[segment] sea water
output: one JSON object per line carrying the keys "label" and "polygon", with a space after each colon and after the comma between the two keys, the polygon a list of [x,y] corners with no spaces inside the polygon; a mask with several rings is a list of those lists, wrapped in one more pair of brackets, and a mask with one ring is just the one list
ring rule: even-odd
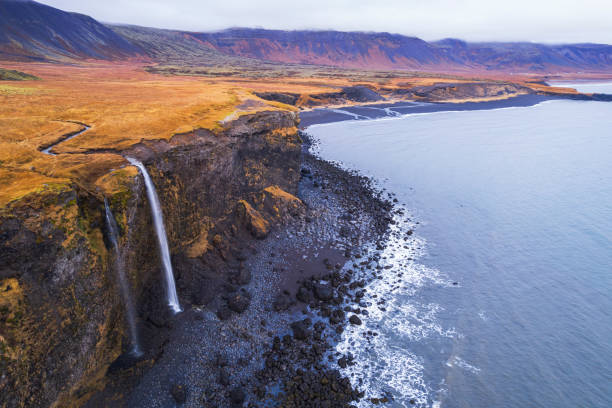
{"label": "sea water", "polygon": [[[371,176],[396,195],[408,214],[399,216],[381,263],[394,266],[383,270],[383,279],[370,283],[365,300],[371,305],[362,326],[349,328],[338,345],[338,351],[354,353],[358,364],[343,370],[370,398],[388,396],[394,401],[388,406],[481,407],[612,407],[612,103],[556,100],[528,107],[456,112],[438,112],[368,121],[362,120],[310,126],[306,131],[319,141],[316,151],[320,156]],[[375,330],[379,335],[366,341],[362,331]],[[387,302],[382,311],[374,300],[383,298]],[[360,406],[371,406],[367,399]]]}

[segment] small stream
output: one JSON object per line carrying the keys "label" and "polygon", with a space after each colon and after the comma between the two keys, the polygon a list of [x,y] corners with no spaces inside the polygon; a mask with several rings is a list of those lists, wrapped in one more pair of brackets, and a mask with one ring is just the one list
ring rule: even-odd
{"label": "small stream", "polygon": [[56,156],[57,154],[52,151],[54,148],[60,144],[72,139],[88,131],[91,127],[82,123],[76,123],[84,126],[84,129],[80,130],[75,133],[69,134],[64,138],[63,138],[47,147],[41,150],[42,153],[49,155]]}

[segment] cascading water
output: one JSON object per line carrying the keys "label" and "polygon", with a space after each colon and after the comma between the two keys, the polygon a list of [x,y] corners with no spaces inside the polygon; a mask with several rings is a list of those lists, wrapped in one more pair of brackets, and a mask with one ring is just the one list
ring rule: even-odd
{"label": "cascading water", "polygon": [[143,176],[150,205],[155,229],[157,234],[160,253],[166,281],[167,297],[169,305],[174,312],[177,313],[182,311],[179,302],[174,279],[170,255],[160,202],[156,192],[155,187],[143,163],[133,158],[128,157],[127,160],[133,165],[138,167]]}
{"label": "cascading water", "polygon": [[104,199],[105,205],[106,220],[109,232],[109,237],[114,247],[115,253],[116,272],[118,276],[119,284],[124,305],[131,337],[132,347],[131,353],[137,357],[142,355],[136,323],[135,310],[125,272],[122,254],[118,242],[118,228],[116,222],[106,199]]}

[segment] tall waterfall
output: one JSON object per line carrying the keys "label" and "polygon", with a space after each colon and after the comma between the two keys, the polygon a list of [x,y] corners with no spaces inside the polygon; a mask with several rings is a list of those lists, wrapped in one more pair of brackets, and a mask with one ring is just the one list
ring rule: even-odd
{"label": "tall waterfall", "polygon": [[119,246],[118,239],[118,229],[117,224],[105,197],[105,208],[106,220],[109,232],[109,237],[114,247],[115,253],[116,272],[118,276],[119,284],[128,322],[132,345],[132,354],[136,356],[142,355],[136,323],[135,310],[131,295],[128,281],[126,277],[122,253]]}
{"label": "tall waterfall", "polygon": [[158,196],[156,192],[155,187],[143,163],[133,158],[127,157],[128,161],[139,168],[143,176],[150,205],[155,229],[157,234],[160,253],[166,281],[167,296],[168,304],[175,313],[183,311],[180,306],[174,279],[166,233],[164,225],[163,216]]}

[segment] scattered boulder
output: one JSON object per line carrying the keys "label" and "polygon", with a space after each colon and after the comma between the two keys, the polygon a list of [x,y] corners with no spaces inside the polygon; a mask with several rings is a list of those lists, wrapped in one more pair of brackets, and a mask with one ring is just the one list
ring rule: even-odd
{"label": "scattered boulder", "polygon": [[241,313],[245,311],[248,307],[250,303],[250,298],[246,294],[242,294],[238,293],[238,294],[233,295],[229,298],[228,303],[229,308],[233,311],[237,313]]}
{"label": "scattered boulder", "polygon": [[186,388],[184,385],[180,384],[176,384],[171,387],[170,392],[177,404],[181,404],[185,403],[187,395]]}
{"label": "scattered boulder", "polygon": [[219,385],[220,384],[224,386],[228,386],[230,383],[230,377],[228,371],[224,368],[220,368],[218,378]]}
{"label": "scattered boulder", "polygon": [[241,266],[238,271],[238,272],[235,277],[236,278],[236,282],[240,285],[244,285],[249,284],[252,278],[251,270],[242,266]]}
{"label": "scattered boulder", "polygon": [[349,322],[354,325],[361,325],[362,323],[361,319],[356,315],[351,315],[349,318]]}
{"label": "scattered boulder", "polygon": [[304,303],[309,303],[313,300],[313,296],[312,292],[305,287],[301,286],[298,291],[296,295],[296,298],[300,301]]}
{"label": "scattered boulder", "polygon": [[238,203],[237,210],[238,216],[252,235],[258,239],[263,239],[269,234],[270,226],[269,222],[255,209],[245,200],[240,200]]}
{"label": "scattered boulder", "polygon": [[294,338],[300,340],[304,340],[308,338],[311,334],[310,326],[312,321],[308,318],[306,319],[292,323],[291,326],[294,334]]}
{"label": "scattered boulder", "polygon": [[233,405],[241,405],[244,401],[246,397],[246,395],[243,389],[239,387],[235,387],[237,388],[233,388],[230,392],[230,400]]}
{"label": "scattered boulder", "polygon": [[316,298],[322,301],[330,301],[333,297],[333,290],[330,284],[322,284],[316,283],[314,286],[314,293]]}
{"label": "scattered boulder", "polygon": [[331,323],[334,324],[338,324],[344,321],[345,317],[345,312],[341,309],[337,309],[333,310],[329,318]]}
{"label": "scattered boulder", "polygon": [[293,195],[285,191],[276,185],[272,185],[264,189],[261,195],[255,199],[257,208],[261,211],[263,211],[276,219],[283,219],[289,216],[294,217],[304,212],[305,206],[301,200]]}
{"label": "scattered boulder", "polygon": [[284,311],[288,309],[291,305],[291,300],[287,294],[283,293],[282,293],[277,296],[277,297],[273,303],[273,307],[275,311]]}

